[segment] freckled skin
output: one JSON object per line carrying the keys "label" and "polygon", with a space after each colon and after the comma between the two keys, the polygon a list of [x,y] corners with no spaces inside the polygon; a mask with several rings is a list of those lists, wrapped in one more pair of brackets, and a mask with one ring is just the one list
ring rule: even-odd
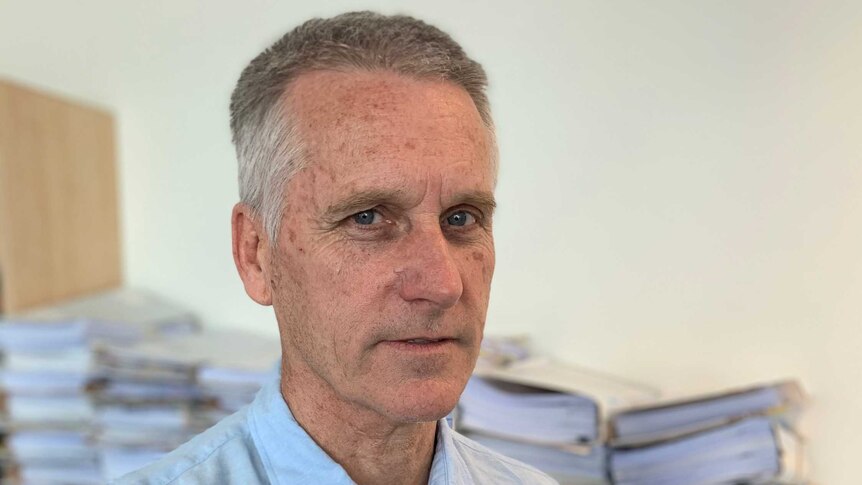
{"label": "freckled skin", "polygon": [[[336,398],[395,422],[433,421],[452,410],[476,361],[487,308],[494,256],[491,227],[475,228],[469,240],[453,242],[443,232],[440,221],[460,193],[475,190],[494,191],[486,131],[467,93],[448,83],[416,80],[388,73],[351,73],[317,72],[302,75],[289,89],[290,103],[301,124],[311,163],[289,182],[280,246],[273,252],[273,302],[283,335],[287,368],[297,385],[285,384],[286,397],[307,380],[319,380]],[[378,241],[357,240],[347,227],[325,227],[321,220],[326,208],[348,193],[368,188],[404,189],[409,199],[408,207],[398,208],[397,236]],[[458,343],[447,355],[418,360],[407,359],[377,345],[381,340],[406,338],[436,333],[456,336]]]}

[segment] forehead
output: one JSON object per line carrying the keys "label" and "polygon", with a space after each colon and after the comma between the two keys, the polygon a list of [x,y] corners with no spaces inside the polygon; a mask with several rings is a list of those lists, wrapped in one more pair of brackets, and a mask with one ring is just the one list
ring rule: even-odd
{"label": "forehead", "polygon": [[[469,185],[468,189],[493,190],[491,139],[470,96],[459,86],[445,81],[423,80],[383,71],[316,71],[300,75],[288,88],[286,105],[297,122],[297,128],[312,169],[329,173],[333,184],[369,182],[381,177],[387,180],[402,178],[404,183],[416,178],[429,177],[451,182],[461,177],[461,185]],[[452,190],[459,189],[455,185],[448,183]]]}
{"label": "forehead", "polygon": [[[304,73],[292,82],[287,91],[288,100],[294,115],[301,119],[306,127],[317,128],[316,133],[327,131],[319,129],[334,126],[347,129],[367,127],[397,119],[401,121],[403,129],[445,127],[440,123],[445,121],[454,122],[465,128],[479,127],[481,120],[471,98],[463,88],[447,81],[420,79],[386,71],[333,71],[324,70]],[[413,117],[409,115],[422,113],[422,116]]]}

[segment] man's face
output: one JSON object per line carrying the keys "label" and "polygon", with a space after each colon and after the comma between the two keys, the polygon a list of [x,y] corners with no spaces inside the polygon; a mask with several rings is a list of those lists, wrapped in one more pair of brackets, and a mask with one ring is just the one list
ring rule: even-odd
{"label": "man's face", "polygon": [[[393,422],[431,421],[453,409],[475,364],[483,330],[495,260],[491,226],[494,180],[489,136],[467,92],[451,83],[417,80],[390,73],[320,71],[302,75],[290,86],[288,97],[310,164],[288,182],[283,218],[277,244],[271,249],[270,286],[281,331],[287,369],[287,395],[318,389],[345,402],[376,413]],[[303,385],[291,390],[291,383]]]}

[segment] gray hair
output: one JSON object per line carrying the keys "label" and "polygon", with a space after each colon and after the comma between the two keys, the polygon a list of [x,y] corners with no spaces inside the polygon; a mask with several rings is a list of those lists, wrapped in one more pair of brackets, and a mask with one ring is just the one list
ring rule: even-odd
{"label": "gray hair", "polygon": [[414,77],[449,81],[463,88],[472,99],[489,134],[494,151],[493,163],[496,168],[496,149],[489,103],[486,95],[487,77],[481,65],[468,57],[460,46],[447,34],[433,26],[408,16],[386,16],[370,12],[353,12],[326,19],[315,18],[304,23],[285,35],[251,61],[243,71],[232,94],[230,106],[232,135],[239,164],[239,189],[241,201],[252,208],[256,216],[261,218],[266,232],[271,241],[276,242],[283,209],[284,190],[287,183],[307,162],[289,110],[283,106],[283,95],[290,82],[303,73],[316,70],[385,70]]}

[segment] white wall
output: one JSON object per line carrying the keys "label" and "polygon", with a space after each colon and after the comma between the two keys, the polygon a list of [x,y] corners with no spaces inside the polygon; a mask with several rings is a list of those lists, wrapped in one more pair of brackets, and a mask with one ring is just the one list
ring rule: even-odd
{"label": "white wall", "polygon": [[789,376],[799,376],[814,398],[808,425],[815,476],[822,485],[856,484],[855,457],[862,448],[862,250],[862,6],[859,2],[761,1],[698,2],[394,1],[308,3],[252,1],[222,3],[186,0],[145,2],[0,0],[0,74],[111,108],[118,116],[125,273],[129,284],[157,289],[191,305],[212,325],[241,327],[273,335],[276,327],[268,309],[258,308],[245,297],[229,256],[229,210],[236,198],[235,169],[227,122],[227,98],[240,69],[259,50],[303,18],[363,7],[418,15],[451,31],[488,70],[502,153],[497,226],[498,264],[488,326],[490,332],[530,332],[541,351],[574,362],[624,374],[678,394]]}

